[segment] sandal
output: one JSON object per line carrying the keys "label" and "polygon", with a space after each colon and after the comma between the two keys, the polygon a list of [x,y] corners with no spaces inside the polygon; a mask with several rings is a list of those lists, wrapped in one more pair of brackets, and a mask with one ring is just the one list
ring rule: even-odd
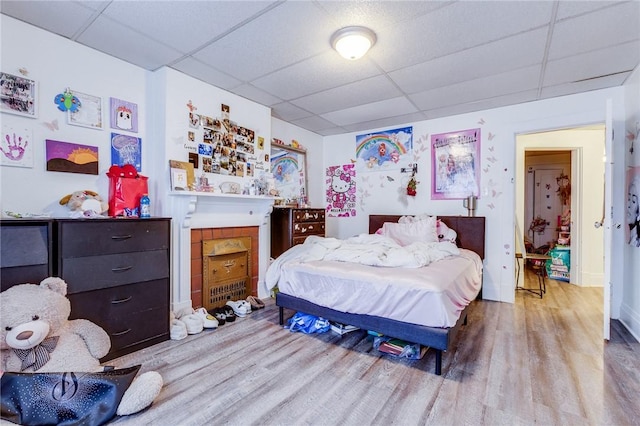
{"label": "sandal", "polygon": [[254,296],[248,296],[246,300],[250,304],[252,309],[255,310],[261,309],[265,307],[265,305],[263,301],[259,299]]}

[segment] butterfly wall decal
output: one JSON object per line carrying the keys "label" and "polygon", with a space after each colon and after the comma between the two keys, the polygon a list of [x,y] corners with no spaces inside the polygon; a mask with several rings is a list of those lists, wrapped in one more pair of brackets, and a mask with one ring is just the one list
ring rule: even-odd
{"label": "butterfly wall decal", "polygon": [[59,130],[58,120],[56,119],[52,120],[54,121],[48,122],[43,122],[42,124],[50,130],[53,131]]}
{"label": "butterfly wall decal", "polygon": [[481,125],[484,125],[485,124],[485,120],[482,118],[480,118],[480,119],[477,123]]}

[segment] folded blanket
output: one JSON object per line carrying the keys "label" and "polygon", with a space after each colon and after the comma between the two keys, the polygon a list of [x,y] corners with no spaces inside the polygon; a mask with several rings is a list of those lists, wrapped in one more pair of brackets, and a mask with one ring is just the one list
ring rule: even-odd
{"label": "folded blanket", "polygon": [[314,236],[308,237],[303,244],[292,247],[277,258],[269,267],[266,274],[267,289],[272,289],[278,282],[282,267],[289,262],[296,262],[301,263],[320,260],[332,260],[373,266],[384,267],[416,268],[426,266],[432,262],[453,255],[457,255],[461,252],[452,242],[432,242],[428,243],[416,242],[403,247],[390,238],[375,234],[363,234],[343,240]]}

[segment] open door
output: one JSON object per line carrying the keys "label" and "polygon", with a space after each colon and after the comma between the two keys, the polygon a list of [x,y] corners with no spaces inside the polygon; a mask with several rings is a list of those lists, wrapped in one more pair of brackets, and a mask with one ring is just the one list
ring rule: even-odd
{"label": "open door", "polygon": [[603,335],[605,340],[610,340],[611,298],[611,289],[612,285],[611,272],[611,260],[613,229],[613,201],[612,176],[614,160],[613,153],[613,123],[612,102],[609,98],[606,103],[605,142],[605,173],[604,208],[602,222],[601,224],[604,228],[604,268],[603,281],[604,305],[603,309],[604,315],[603,328],[604,326]]}

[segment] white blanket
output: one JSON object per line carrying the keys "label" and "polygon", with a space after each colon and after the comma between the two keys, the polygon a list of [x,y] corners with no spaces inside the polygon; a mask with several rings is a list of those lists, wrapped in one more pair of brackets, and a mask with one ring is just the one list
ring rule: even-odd
{"label": "white blanket", "polygon": [[322,260],[347,262],[373,266],[404,268],[417,268],[429,265],[430,263],[452,255],[457,255],[461,252],[452,242],[434,242],[428,243],[416,242],[403,247],[390,238],[375,234],[363,234],[344,240],[314,236],[308,237],[303,244],[295,246],[290,249],[277,258],[270,266],[266,274],[266,284],[268,289],[275,287],[279,280],[282,268],[286,263],[295,261],[301,263]]}

